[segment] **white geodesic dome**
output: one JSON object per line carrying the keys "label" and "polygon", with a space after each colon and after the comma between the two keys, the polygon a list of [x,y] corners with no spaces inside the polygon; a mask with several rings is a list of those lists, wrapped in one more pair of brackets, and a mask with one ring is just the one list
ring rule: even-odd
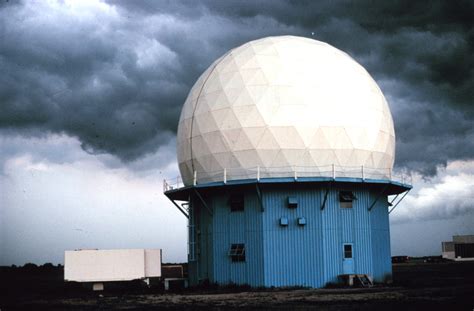
{"label": "white geodesic dome", "polygon": [[395,137],[392,117],[386,101],[378,86],[365,69],[345,53],[323,42],[301,37],[283,36],[265,38],[249,42],[231,50],[213,63],[200,77],[191,90],[182,109],[178,129],[177,140],[178,162],[182,178],[185,184],[254,178],[258,177],[329,176],[360,177],[389,179],[394,161]]}

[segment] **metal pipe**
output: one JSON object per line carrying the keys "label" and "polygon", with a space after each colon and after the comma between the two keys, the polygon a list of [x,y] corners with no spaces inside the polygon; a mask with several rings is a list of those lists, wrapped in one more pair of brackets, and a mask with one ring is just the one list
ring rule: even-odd
{"label": "metal pipe", "polygon": [[256,184],[256,191],[258,200],[260,204],[261,210],[261,212],[265,212],[263,211],[265,210],[264,205],[261,191],[258,184]]}
{"label": "metal pipe", "polygon": [[331,186],[331,184],[326,190],[324,197],[323,202],[320,208],[320,210],[322,210],[326,207],[325,206],[327,199]]}

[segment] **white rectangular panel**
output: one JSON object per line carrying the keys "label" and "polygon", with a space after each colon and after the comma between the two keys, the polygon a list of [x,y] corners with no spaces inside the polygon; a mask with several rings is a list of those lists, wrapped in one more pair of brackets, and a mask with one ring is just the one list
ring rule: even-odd
{"label": "white rectangular panel", "polygon": [[146,249],[145,252],[145,277],[161,277],[161,257],[162,259],[161,249]]}
{"label": "white rectangular panel", "polygon": [[124,281],[128,280],[141,279],[145,277],[145,250],[141,249],[125,249],[121,250],[89,250],[65,251],[65,264],[64,277],[66,281],[88,282],[111,281]]}

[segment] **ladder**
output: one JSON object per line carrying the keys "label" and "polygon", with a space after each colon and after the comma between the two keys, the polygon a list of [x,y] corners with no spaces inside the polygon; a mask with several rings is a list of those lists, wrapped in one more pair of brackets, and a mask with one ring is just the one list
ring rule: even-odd
{"label": "ladder", "polygon": [[373,282],[371,280],[368,276],[369,275],[363,274],[361,274],[356,276],[361,285],[365,288],[369,288],[373,286]]}

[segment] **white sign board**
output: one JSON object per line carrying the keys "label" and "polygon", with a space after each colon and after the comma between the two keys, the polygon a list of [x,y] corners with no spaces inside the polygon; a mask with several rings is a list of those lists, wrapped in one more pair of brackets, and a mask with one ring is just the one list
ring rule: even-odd
{"label": "white sign board", "polygon": [[161,249],[121,249],[119,250],[87,250],[65,251],[65,260],[64,277],[66,281],[89,282],[124,281],[154,277],[161,277]]}

